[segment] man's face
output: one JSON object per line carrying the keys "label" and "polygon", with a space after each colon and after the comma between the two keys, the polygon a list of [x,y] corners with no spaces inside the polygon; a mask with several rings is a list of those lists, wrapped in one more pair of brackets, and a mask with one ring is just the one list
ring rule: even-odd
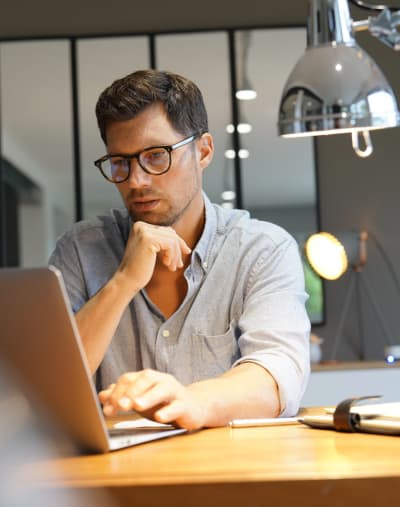
{"label": "man's face", "polygon": [[[160,175],[149,175],[139,165],[137,159],[131,160],[131,171],[129,179],[116,185],[133,221],[142,221],[156,225],[174,226],[186,215],[192,212],[196,213],[196,208],[202,205],[201,187],[202,183],[202,172],[211,160],[212,154],[212,140],[208,133],[206,139],[198,139],[171,152],[171,166],[167,173]],[[161,104],[156,104],[147,108],[132,120],[121,122],[111,122],[106,129],[108,154],[132,154],[153,146],[172,145],[186,137],[174,130],[168,120],[164,108]],[[207,154],[207,141],[209,141],[209,153]]]}

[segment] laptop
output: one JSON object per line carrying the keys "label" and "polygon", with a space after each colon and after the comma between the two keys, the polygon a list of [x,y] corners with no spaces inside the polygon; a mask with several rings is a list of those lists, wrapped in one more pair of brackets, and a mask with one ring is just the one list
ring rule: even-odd
{"label": "laptop", "polygon": [[130,428],[128,424],[120,424],[118,428],[107,429],[106,424],[91,376],[82,344],[60,271],[53,266],[37,268],[10,268],[0,269],[0,358],[11,367],[22,390],[31,398],[38,400],[55,421],[77,446],[82,452],[103,453],[183,433],[187,430],[168,425],[147,425],[141,428]]}

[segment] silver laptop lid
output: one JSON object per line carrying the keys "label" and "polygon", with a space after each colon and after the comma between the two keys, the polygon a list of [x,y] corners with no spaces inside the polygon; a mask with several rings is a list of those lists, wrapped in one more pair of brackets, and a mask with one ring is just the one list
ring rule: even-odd
{"label": "silver laptop lid", "polygon": [[0,269],[0,355],[14,369],[22,388],[27,392],[28,396],[38,399],[81,449],[93,452],[105,452],[110,449],[105,424],[86,360],[61,274],[55,267],[27,269]]}

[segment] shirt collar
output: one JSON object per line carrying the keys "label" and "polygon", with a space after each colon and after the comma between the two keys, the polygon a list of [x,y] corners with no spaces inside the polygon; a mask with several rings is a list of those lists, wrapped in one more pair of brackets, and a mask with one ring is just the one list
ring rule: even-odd
{"label": "shirt collar", "polygon": [[217,227],[217,217],[216,212],[214,207],[204,192],[203,191],[203,196],[205,207],[205,223],[203,231],[201,237],[196,245],[194,250],[194,254],[197,255],[204,269],[208,268],[207,267],[207,262]]}

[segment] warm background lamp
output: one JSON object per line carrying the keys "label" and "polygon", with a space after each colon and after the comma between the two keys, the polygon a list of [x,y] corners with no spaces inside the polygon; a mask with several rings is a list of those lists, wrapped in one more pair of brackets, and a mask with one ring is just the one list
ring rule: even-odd
{"label": "warm background lamp", "polygon": [[[346,294],[340,314],[336,331],[334,335],[331,356],[332,360],[336,359],[338,346],[343,335],[343,329],[345,322],[355,290],[359,297],[362,295],[367,298],[374,315],[382,330],[383,337],[386,344],[384,351],[385,358],[389,363],[400,358],[400,348],[393,339],[393,335],[386,324],[386,320],[367,277],[362,275],[363,269],[367,261],[367,247],[368,233],[364,231],[358,232],[351,231],[339,233],[335,235],[327,232],[321,232],[310,236],[305,243],[305,252],[308,262],[317,274],[326,280],[335,280],[339,278],[350,268],[350,276]],[[394,271],[379,243],[374,238],[377,246],[381,253],[396,285],[396,288],[400,295],[399,285],[397,278],[393,278]],[[360,315],[357,316],[361,320]]]}
{"label": "warm background lamp", "polygon": [[307,257],[311,266],[323,279],[334,280],[338,278],[347,270],[348,263],[346,253],[341,243],[332,235],[328,233],[320,233],[312,236],[308,239],[305,246]]}
{"label": "warm background lamp", "polygon": [[364,265],[366,261],[366,246],[367,232],[355,233],[356,232],[343,233],[337,237],[327,232],[321,232],[310,236],[307,240],[305,246],[306,255],[309,262],[316,273],[323,278],[329,280],[336,280],[344,274],[350,265],[355,269],[361,269]]}
{"label": "warm background lamp", "polygon": [[[391,13],[389,9],[384,10],[380,18],[370,18],[364,22],[352,22],[347,0],[309,0],[308,38],[306,51],[295,66],[284,87],[279,109],[278,132],[281,137],[292,137],[347,133],[352,133],[353,148],[359,156],[367,156],[373,151],[369,135],[370,130],[400,126],[400,115],[394,93],[376,62],[356,43],[353,31],[369,29],[372,34],[383,40],[382,34],[390,31],[387,25],[394,30],[400,22],[400,16]],[[360,149],[359,134],[364,136],[365,149]],[[397,50],[399,45],[394,35],[392,47]],[[386,26],[381,29],[383,22]]]}

